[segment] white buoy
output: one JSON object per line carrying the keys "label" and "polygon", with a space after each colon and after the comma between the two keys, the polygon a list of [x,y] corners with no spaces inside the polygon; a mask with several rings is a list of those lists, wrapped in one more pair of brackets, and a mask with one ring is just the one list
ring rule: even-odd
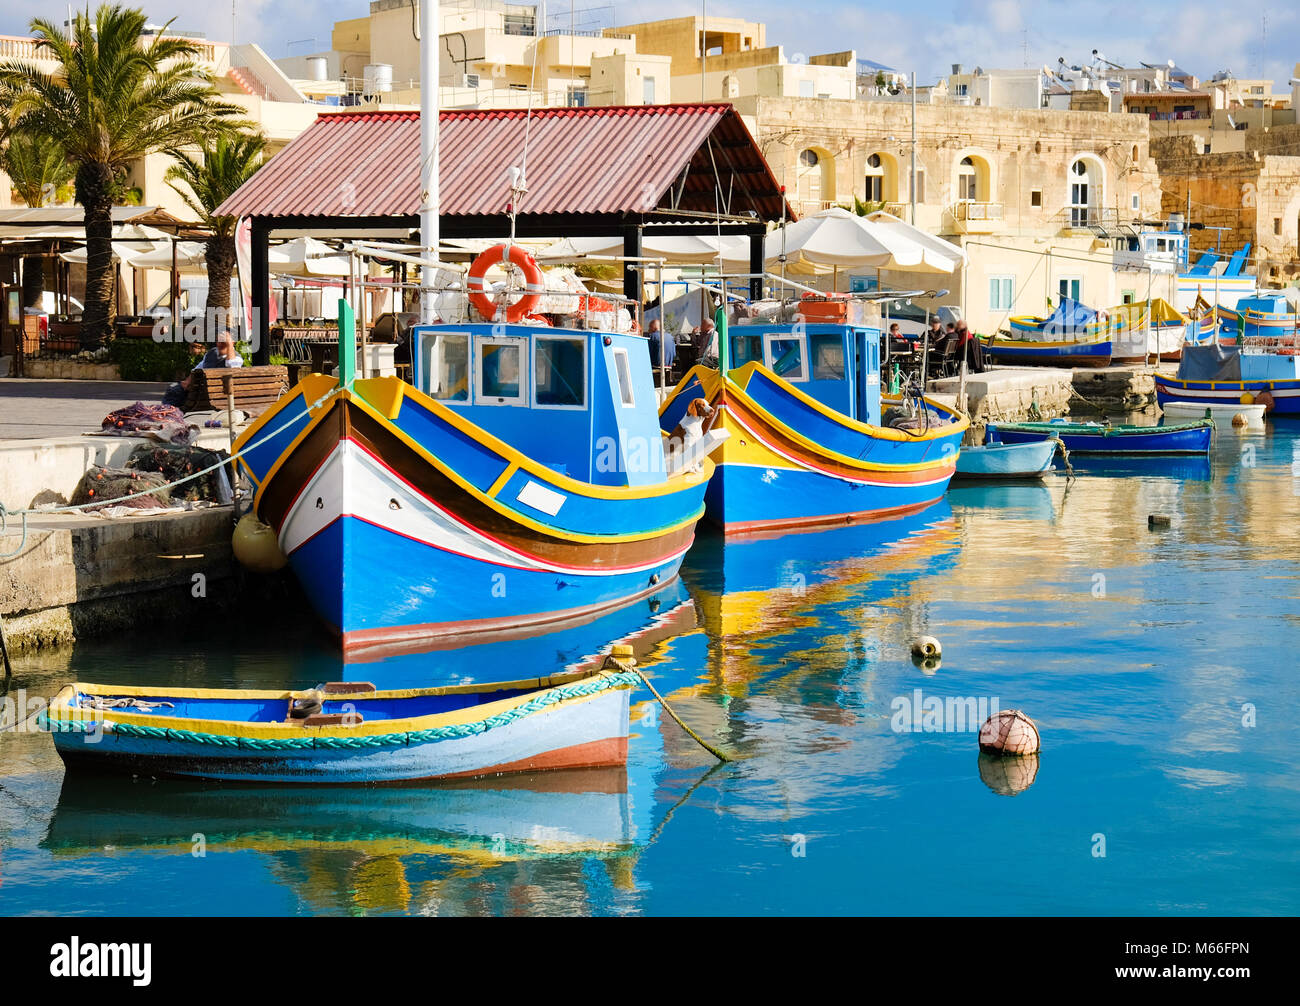
{"label": "white buoy", "polygon": [[934,659],[942,657],[942,647],[937,638],[930,636],[919,636],[911,644],[911,652],[914,657],[920,659]]}
{"label": "white buoy", "polygon": [[1037,754],[1041,746],[1041,738],[1037,725],[1023,711],[1013,709],[1000,711],[989,717],[981,727],[979,734],[979,745],[981,750],[993,754],[1008,756],[1017,756]]}

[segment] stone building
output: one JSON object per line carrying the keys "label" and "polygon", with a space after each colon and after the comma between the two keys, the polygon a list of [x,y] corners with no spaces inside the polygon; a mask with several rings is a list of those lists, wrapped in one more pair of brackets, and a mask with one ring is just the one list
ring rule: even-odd
{"label": "stone building", "polygon": [[1135,219],[1155,219],[1160,212],[1162,191],[1149,147],[1149,121],[1146,116],[929,104],[916,106],[916,184],[911,185],[912,109],[903,102],[760,97],[737,103],[797,210],[803,213],[864,199],[910,220],[915,193],[915,225],[964,247],[970,265],[958,276],[886,274],[880,280],[889,286],[920,290],[949,289],[948,296],[918,302],[921,306],[960,305],[973,327],[983,332],[1005,328],[1010,314],[1042,314],[1064,294],[1099,308],[1148,297],[1148,281],[1156,284],[1150,295],[1169,297],[1159,278],[1114,272],[1108,232]]}
{"label": "stone building", "polygon": [[1191,232],[1192,254],[1215,245],[1227,254],[1251,244],[1250,264],[1263,284],[1288,285],[1300,276],[1300,127],[1292,125],[1255,137],[1255,149],[1223,153],[1202,153],[1186,138],[1156,139],[1151,146],[1160,171],[1163,212],[1185,212],[1193,224],[1203,224],[1206,229]]}

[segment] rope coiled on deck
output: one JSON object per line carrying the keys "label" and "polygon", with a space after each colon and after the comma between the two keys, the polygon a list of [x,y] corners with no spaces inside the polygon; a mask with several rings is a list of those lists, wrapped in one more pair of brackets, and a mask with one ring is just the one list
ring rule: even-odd
{"label": "rope coiled on deck", "polygon": [[[123,736],[260,751],[325,750],[359,750],[402,746],[470,737],[513,722],[562,701],[594,695],[609,689],[635,685],[640,679],[631,673],[608,674],[567,685],[553,687],[510,709],[475,722],[450,725],[400,733],[343,737],[254,738],[204,733],[189,730],[130,723],[112,723],[111,732]],[[56,733],[95,733],[96,719],[55,719],[42,710],[35,721],[40,729]]]}

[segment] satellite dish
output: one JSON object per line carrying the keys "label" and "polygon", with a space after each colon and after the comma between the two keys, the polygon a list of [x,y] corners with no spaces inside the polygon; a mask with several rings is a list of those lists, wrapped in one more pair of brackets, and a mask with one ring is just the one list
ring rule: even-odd
{"label": "satellite dish", "polygon": [[1174,60],[1170,59],[1167,62],[1167,64],[1170,69],[1174,69],[1176,65]]}

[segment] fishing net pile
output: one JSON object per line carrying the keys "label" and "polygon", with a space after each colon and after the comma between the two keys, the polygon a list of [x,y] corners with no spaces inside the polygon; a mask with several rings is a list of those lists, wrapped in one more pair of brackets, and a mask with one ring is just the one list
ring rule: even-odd
{"label": "fishing net pile", "polygon": [[161,443],[139,445],[133,450],[126,464],[127,468],[138,472],[161,474],[169,484],[200,472],[207,473],[175,486],[171,490],[172,499],[177,500],[226,504],[232,501],[231,483],[225,463],[230,460],[226,451]]}
{"label": "fishing net pile", "polygon": [[161,441],[184,445],[190,443],[193,435],[182,411],[175,406],[137,402],[132,405],[111,412],[102,420],[101,429],[104,434],[120,436],[146,436]]}
{"label": "fishing net pile", "polygon": [[[161,473],[140,471],[135,469],[93,465],[80,480],[72,497],[71,504],[93,510],[109,506],[123,506],[135,509],[148,509],[171,506],[170,493],[164,487],[168,480]],[[140,496],[133,495],[143,492],[147,494]],[[135,496],[129,500],[122,497]]]}

